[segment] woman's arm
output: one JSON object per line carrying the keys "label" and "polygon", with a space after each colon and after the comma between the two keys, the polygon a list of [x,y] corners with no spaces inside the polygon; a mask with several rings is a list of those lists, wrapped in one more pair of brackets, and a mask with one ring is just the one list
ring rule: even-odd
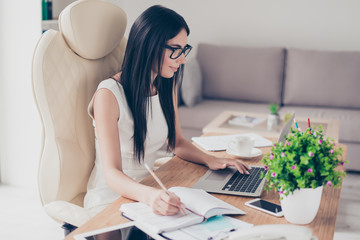
{"label": "woman's arm", "polygon": [[162,190],[157,189],[138,183],[123,173],[122,168],[120,141],[118,127],[118,120],[120,116],[120,111],[115,97],[111,91],[107,89],[101,89],[96,92],[94,99],[94,116],[103,169],[106,182],[111,189],[121,195],[127,198],[142,202],[152,207],[153,211],[158,214],[165,215],[177,214],[181,205],[180,199],[174,194],[169,194]]}
{"label": "woman's arm", "polygon": [[238,169],[240,173],[244,173],[248,174],[247,170],[251,169],[247,164],[240,160],[228,158],[217,158],[202,151],[196,147],[190,142],[183,137],[180,124],[179,118],[178,116],[177,91],[174,91],[174,103],[175,119],[176,141],[174,152],[177,156],[185,160],[206,165],[211,169],[215,170],[219,169],[223,169],[229,166],[234,166]]}

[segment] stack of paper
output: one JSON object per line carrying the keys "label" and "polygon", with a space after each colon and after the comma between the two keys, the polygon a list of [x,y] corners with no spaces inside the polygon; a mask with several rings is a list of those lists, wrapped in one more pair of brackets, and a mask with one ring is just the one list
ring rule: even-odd
{"label": "stack of paper", "polygon": [[203,148],[208,151],[223,151],[227,149],[229,143],[234,137],[239,136],[250,136],[254,138],[255,140],[254,147],[267,147],[272,145],[271,141],[257,134],[253,133],[248,133],[246,134],[227,135],[217,136],[197,137],[193,137],[192,140],[194,142]]}

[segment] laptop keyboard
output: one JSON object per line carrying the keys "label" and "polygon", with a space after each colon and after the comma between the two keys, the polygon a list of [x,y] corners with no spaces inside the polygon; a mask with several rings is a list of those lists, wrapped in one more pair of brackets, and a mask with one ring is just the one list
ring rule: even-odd
{"label": "laptop keyboard", "polygon": [[223,190],[228,191],[243,192],[250,193],[254,193],[261,182],[263,180],[259,178],[261,172],[266,173],[266,169],[257,167],[251,167],[253,168],[249,171],[249,175],[243,174],[242,174],[238,171],[237,170],[234,174],[225,185],[222,189]]}

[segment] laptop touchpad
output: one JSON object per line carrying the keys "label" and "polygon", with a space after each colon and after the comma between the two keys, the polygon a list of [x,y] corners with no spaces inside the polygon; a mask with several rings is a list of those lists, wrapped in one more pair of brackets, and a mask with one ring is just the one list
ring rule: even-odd
{"label": "laptop touchpad", "polygon": [[212,171],[211,172],[206,178],[206,180],[213,180],[217,181],[224,180],[229,174],[234,172],[234,170],[227,168],[227,169]]}

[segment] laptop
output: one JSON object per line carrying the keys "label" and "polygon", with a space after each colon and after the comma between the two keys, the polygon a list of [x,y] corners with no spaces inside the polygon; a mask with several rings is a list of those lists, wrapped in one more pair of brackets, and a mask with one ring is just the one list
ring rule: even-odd
{"label": "laptop", "polygon": [[[259,197],[262,193],[265,182],[265,178],[259,179],[261,172],[266,173],[265,167],[261,166],[249,165],[253,169],[249,170],[249,175],[241,174],[237,169],[233,167],[229,167],[225,169],[217,170],[209,170],[191,187],[194,188],[202,189],[208,192],[251,197]],[[289,120],[286,124],[285,124],[280,133],[278,141],[279,142],[285,143],[285,138],[289,132],[293,121],[295,116],[294,112]]]}

